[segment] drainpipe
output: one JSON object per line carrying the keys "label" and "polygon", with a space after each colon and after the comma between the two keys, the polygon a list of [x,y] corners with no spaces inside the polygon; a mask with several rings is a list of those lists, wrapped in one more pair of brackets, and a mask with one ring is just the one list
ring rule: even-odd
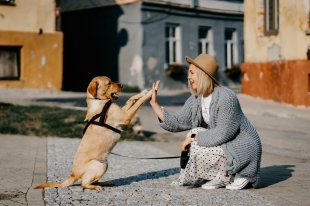
{"label": "drainpipe", "polygon": [[199,7],[199,0],[190,0],[190,6],[191,8],[195,8]]}

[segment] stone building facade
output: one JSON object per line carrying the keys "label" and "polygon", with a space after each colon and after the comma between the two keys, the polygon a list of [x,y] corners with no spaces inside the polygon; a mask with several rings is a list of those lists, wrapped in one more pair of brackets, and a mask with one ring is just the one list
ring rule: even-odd
{"label": "stone building facade", "polygon": [[[185,56],[195,57],[202,53],[208,53],[214,56],[218,62],[220,67],[217,78],[222,85],[239,88],[241,84],[238,74],[231,78],[226,75],[225,71],[234,68],[238,69],[243,61],[243,0],[237,0],[131,0],[123,1],[77,0],[62,0],[61,5],[61,23],[64,36],[64,90],[79,90],[84,91],[93,76],[107,75],[114,81],[131,86],[137,86],[141,89],[150,87],[154,81],[161,80],[161,88],[169,90],[187,90],[187,81],[186,74],[188,67]],[[73,72],[79,79],[72,80]],[[175,73],[171,73],[171,67]]]}

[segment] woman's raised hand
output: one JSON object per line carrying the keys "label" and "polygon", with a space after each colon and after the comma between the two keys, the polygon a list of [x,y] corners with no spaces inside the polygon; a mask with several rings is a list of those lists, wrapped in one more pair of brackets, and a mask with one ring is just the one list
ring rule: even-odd
{"label": "woman's raised hand", "polygon": [[159,80],[154,83],[153,84],[152,91],[152,95],[150,101],[150,103],[154,111],[162,123],[164,120],[163,114],[162,110],[157,101],[157,91],[159,87],[160,80]]}
{"label": "woman's raised hand", "polygon": [[157,103],[157,91],[159,87],[160,81],[159,79],[157,82],[156,80],[155,84],[154,82],[152,88],[153,90],[152,95],[150,101],[150,103]]}

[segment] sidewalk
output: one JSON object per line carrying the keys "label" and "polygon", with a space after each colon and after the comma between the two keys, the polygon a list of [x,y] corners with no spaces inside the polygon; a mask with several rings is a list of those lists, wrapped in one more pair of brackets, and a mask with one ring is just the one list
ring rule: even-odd
{"label": "sidewalk", "polygon": [[[260,190],[249,189],[237,194],[245,200],[249,201],[248,191],[253,194],[253,205],[262,205],[268,203],[254,194],[259,194],[269,201],[281,205],[310,205],[310,196],[308,192],[310,188],[310,108],[295,107],[238,94],[243,111],[257,129],[263,144],[263,151],[261,171],[263,185]],[[33,190],[33,186],[46,180],[47,143],[46,138],[0,135],[0,175],[1,179],[0,186],[0,205],[44,205],[42,190]],[[0,102],[4,102],[24,105],[35,104],[85,109],[85,93],[40,91],[36,90],[0,89]],[[152,111],[147,102],[138,112],[144,130],[153,133],[158,142],[142,143],[150,146],[150,151],[158,149],[166,154],[179,155],[179,143],[183,140],[185,133],[167,133],[156,124],[156,118],[150,115]],[[159,101],[171,112],[178,110],[188,95],[183,93],[173,94],[167,91],[159,91]],[[118,100],[118,104],[122,105],[131,94],[121,94],[122,99]],[[224,189],[219,191],[219,197],[228,198],[228,194]],[[143,183],[143,178],[137,182],[137,186]],[[158,180],[147,184],[157,184]],[[109,192],[119,192],[115,188]],[[165,167],[158,164],[158,168]],[[151,196],[149,200],[156,197]]]}
{"label": "sidewalk", "polygon": [[17,205],[44,205],[42,190],[34,190],[33,187],[46,180],[46,163],[47,159],[46,152],[46,138],[42,138],[30,136],[10,135],[0,135],[0,205],[6,205],[10,206]]}

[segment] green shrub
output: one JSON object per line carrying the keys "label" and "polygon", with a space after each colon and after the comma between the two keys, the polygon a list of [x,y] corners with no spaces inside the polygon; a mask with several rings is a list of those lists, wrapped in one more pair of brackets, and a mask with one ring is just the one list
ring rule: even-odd
{"label": "green shrub", "polygon": [[122,92],[126,93],[130,93],[141,92],[140,88],[138,86],[134,86],[124,85],[123,86]]}

